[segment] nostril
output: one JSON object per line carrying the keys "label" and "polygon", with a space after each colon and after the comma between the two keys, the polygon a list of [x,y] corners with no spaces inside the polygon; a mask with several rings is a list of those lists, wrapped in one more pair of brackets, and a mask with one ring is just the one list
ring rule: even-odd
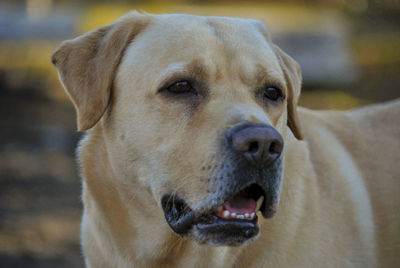
{"label": "nostril", "polygon": [[282,143],[281,143],[277,141],[273,141],[273,143],[272,141],[269,148],[269,152],[273,154],[277,153],[281,153],[282,151]]}
{"label": "nostril", "polygon": [[248,152],[253,153],[251,154],[257,153],[258,149],[259,151],[259,146],[258,142],[254,141],[249,144]]}

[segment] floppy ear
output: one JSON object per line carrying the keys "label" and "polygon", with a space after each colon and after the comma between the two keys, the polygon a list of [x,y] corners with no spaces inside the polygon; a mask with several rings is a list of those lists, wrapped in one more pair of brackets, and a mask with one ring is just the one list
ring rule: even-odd
{"label": "floppy ear", "polygon": [[301,69],[298,63],[289,56],[284,52],[277,46],[273,45],[276,54],[279,60],[282,69],[284,73],[285,78],[288,90],[288,96],[287,103],[288,115],[287,124],[297,139],[302,140],[303,137],[299,120],[297,110],[297,103],[300,95],[301,89],[302,78]]}
{"label": "floppy ear", "polygon": [[148,21],[148,16],[136,12],[132,12],[122,17],[113,23],[96,29],[81,36],[74,39],[63,42],[52,55],[51,60],[57,69],[62,83],[74,105],[77,112],[77,124],[80,131],[89,129],[95,125],[100,119],[108,107],[114,76],[125,49],[134,36],[144,28]]}

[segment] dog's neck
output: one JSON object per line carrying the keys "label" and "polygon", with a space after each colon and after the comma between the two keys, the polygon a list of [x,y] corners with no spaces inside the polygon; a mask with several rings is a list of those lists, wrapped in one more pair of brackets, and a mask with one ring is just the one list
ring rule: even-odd
{"label": "dog's neck", "polygon": [[[126,267],[130,266],[147,267],[160,267],[160,263],[165,267],[188,267],[198,264],[208,267],[231,266],[240,261],[251,264],[251,260],[240,258],[241,253],[257,246],[257,240],[247,247],[234,248],[230,247],[218,247],[204,246],[183,238],[172,232],[165,220],[162,211],[157,205],[149,192],[144,189],[138,191],[124,184],[114,177],[105,145],[101,135],[95,132],[100,128],[94,128],[81,144],[80,153],[80,161],[84,163],[82,172],[83,178],[83,196],[85,203],[82,230],[84,252],[93,267],[102,266],[110,266]],[[285,233],[287,223],[278,219],[290,219],[290,204],[296,204],[295,196],[302,192],[292,193],[288,201],[283,195],[288,192],[288,188],[297,189],[301,188],[291,184],[301,183],[299,171],[308,163],[304,162],[296,161],[299,166],[291,170],[296,170],[297,174],[285,174],[285,181],[294,176],[296,180],[286,181],[282,190],[281,204],[278,213],[286,214],[282,217],[276,217],[272,220],[268,220],[268,225],[262,226],[264,222],[260,222],[263,235],[269,236],[275,240],[277,235]],[[304,156],[305,146],[286,146],[297,149],[288,154],[290,158],[296,158],[309,159]],[[279,240],[271,241],[271,244],[279,245]],[[213,263],[204,263],[204,260],[209,261]],[[293,136],[292,142],[297,142]],[[86,154],[90,151],[90,156]]]}

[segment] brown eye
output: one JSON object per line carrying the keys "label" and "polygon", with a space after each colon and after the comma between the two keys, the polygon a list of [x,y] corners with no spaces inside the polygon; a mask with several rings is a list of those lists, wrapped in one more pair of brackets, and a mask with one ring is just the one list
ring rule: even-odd
{"label": "brown eye", "polygon": [[191,85],[188,81],[179,81],[177,82],[176,82],[166,88],[169,93],[174,94],[182,94],[193,93],[194,91],[193,87]]}
{"label": "brown eye", "polygon": [[281,98],[283,97],[281,90],[273,87],[269,87],[262,90],[262,96],[264,100],[269,100],[276,101]]}

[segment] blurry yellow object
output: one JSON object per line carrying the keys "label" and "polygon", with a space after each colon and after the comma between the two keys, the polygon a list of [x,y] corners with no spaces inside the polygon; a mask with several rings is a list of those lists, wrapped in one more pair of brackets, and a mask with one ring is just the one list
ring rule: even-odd
{"label": "blurry yellow object", "polygon": [[391,32],[389,33],[376,33],[364,34],[360,36],[354,37],[354,51],[357,60],[360,64],[365,65],[393,64],[400,64],[400,32]]}
{"label": "blurry yellow object", "polygon": [[87,11],[83,15],[81,22],[78,26],[78,33],[84,33],[91,30],[97,27],[110,23],[114,21],[123,15],[133,10],[136,10],[151,13],[163,13],[168,12],[171,8],[176,6],[178,4],[173,2],[160,1],[158,2],[152,2],[145,4],[140,5],[126,4],[95,4],[89,7]]}
{"label": "blurry yellow object", "polygon": [[132,10],[144,11],[150,13],[158,14],[163,13],[180,13],[210,16],[225,16],[249,18],[254,18],[262,20],[267,23],[268,27],[273,31],[300,32],[318,32],[335,31],[339,29],[345,29],[343,23],[345,19],[337,10],[321,5],[314,4],[310,5],[302,3],[265,3],[258,1],[220,2],[218,3],[208,2],[191,4],[186,2],[172,1],[151,1],[141,4],[95,4],[89,7],[78,26],[78,32],[83,33],[105,24],[111,23],[122,15]]}
{"label": "blurry yellow object", "polygon": [[342,110],[346,110],[354,108],[358,106],[367,104],[368,101],[361,99],[355,97],[345,92],[341,91],[305,91],[307,92],[302,92],[299,103],[302,106],[313,109],[323,109]]}
{"label": "blurry yellow object", "polygon": [[47,15],[51,12],[51,10],[53,2],[52,0],[27,0],[26,3],[26,11],[29,18],[33,20],[42,18],[43,17]]}
{"label": "blurry yellow object", "polygon": [[122,15],[133,9],[131,5],[113,4],[97,4],[88,8],[87,12],[83,16],[82,20],[78,26],[78,30],[79,34],[92,30],[95,28],[112,22],[119,18]]}
{"label": "blurry yellow object", "polygon": [[0,42],[0,71],[1,71],[7,74],[9,86],[18,88],[22,87],[31,86],[38,87],[37,84],[30,85],[30,83],[40,83],[42,92],[50,98],[64,101],[68,99],[58,80],[57,73],[50,61],[50,57],[54,50],[60,43],[59,41],[37,40],[26,40],[22,42],[18,40],[19,41],[6,41]]}
{"label": "blurry yellow object", "polygon": [[23,42],[17,40],[15,41],[4,41],[0,43],[0,69],[6,70],[9,69],[24,69],[28,68],[37,69],[44,69],[55,73],[54,68],[50,65],[50,57],[53,51],[60,42],[56,42],[45,40],[26,40]]}

